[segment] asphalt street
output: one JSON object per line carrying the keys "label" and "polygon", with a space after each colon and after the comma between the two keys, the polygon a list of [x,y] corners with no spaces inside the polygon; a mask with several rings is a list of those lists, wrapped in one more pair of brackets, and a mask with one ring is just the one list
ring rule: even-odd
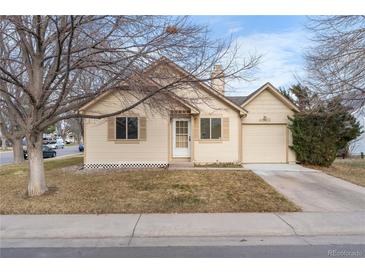
{"label": "asphalt street", "polygon": [[169,247],[99,247],[95,248],[91,247],[75,248],[6,248],[0,249],[0,257],[5,258],[67,258],[71,257],[78,258],[318,258],[365,258],[365,245],[323,245],[301,246],[292,245],[284,246],[207,246]]}
{"label": "asphalt street", "polygon": [[[56,157],[62,156],[75,154],[79,153],[78,146],[76,145],[74,146],[66,146],[62,149],[56,149],[57,155]],[[9,152],[0,152],[0,165],[3,164],[8,164],[12,163],[13,159],[13,152],[11,151]]]}

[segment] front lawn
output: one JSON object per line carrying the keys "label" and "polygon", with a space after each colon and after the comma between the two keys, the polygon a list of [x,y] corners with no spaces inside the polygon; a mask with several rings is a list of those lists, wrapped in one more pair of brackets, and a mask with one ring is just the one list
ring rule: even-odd
{"label": "front lawn", "polygon": [[298,207],[277,192],[260,178],[250,171],[199,170],[195,171],[177,170],[141,170],[119,171],[115,170],[91,171],[79,171],[75,165],[82,165],[82,157],[73,157],[60,160],[45,161],[46,175],[50,192],[40,197],[29,198],[25,196],[27,169],[26,164],[21,166],[9,165],[0,167],[0,214],[50,214],[73,213],[163,213],[212,212],[273,212],[300,211]]}
{"label": "front lawn", "polygon": [[216,163],[204,164],[194,163],[194,167],[213,168],[242,168],[242,165],[237,163],[229,162],[225,162],[227,163]]}
{"label": "front lawn", "polygon": [[323,167],[319,168],[324,172],[328,174],[348,181],[361,186],[365,187],[365,159],[356,158],[358,159],[336,159],[334,163],[328,168]]}

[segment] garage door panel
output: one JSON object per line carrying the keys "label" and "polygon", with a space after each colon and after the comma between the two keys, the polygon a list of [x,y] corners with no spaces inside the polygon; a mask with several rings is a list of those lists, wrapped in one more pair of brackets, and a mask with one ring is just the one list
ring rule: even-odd
{"label": "garage door panel", "polygon": [[243,153],[242,151],[243,158],[243,162],[248,163],[283,163],[287,162],[286,155],[287,148],[286,145],[286,139],[287,131],[285,125],[245,125],[242,127],[243,145]]}

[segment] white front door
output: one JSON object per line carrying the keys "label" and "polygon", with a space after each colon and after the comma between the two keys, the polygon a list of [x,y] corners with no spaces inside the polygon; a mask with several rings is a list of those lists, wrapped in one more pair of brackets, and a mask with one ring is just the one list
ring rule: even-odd
{"label": "white front door", "polygon": [[173,157],[190,157],[191,129],[191,123],[190,119],[180,119],[177,118],[172,120],[173,126]]}

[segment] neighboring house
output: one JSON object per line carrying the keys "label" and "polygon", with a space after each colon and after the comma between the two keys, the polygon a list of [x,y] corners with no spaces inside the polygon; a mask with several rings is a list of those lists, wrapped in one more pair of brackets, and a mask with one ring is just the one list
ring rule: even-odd
{"label": "neighboring house", "polygon": [[[296,159],[294,152],[288,147],[292,144],[291,134],[287,127],[288,117],[298,110],[296,106],[285,97],[271,84],[267,83],[248,96],[230,97],[224,95],[224,80],[218,79],[212,81],[212,86],[197,81],[194,92],[188,87],[182,91],[184,95],[194,97],[189,102],[177,99],[175,106],[167,110],[166,114],[155,112],[148,106],[142,104],[131,110],[116,117],[111,117],[103,119],[84,119],[84,140],[85,150],[84,159],[85,167],[162,167],[171,163],[184,161],[198,163],[232,162],[243,163],[294,163]],[[133,103],[132,98],[125,98],[118,92],[111,91],[97,98],[82,108],[81,112],[87,114],[100,114],[111,113],[120,109],[120,100],[128,100]],[[162,66],[182,75],[188,73],[178,66],[163,59],[154,65],[155,69]],[[199,99],[196,90],[209,99],[209,103]],[[221,66],[217,65],[212,73],[219,73]]]}
{"label": "neighboring house", "polygon": [[65,142],[68,144],[73,143],[75,142],[75,138],[72,133],[67,133],[67,135],[65,139]]}
{"label": "neighboring house", "polygon": [[360,108],[360,109],[353,113],[354,116],[360,124],[362,132],[363,131],[364,131],[361,136],[360,135],[357,139],[350,143],[349,149],[351,155],[356,156],[361,155],[361,153],[364,153],[365,155],[365,107]]}

